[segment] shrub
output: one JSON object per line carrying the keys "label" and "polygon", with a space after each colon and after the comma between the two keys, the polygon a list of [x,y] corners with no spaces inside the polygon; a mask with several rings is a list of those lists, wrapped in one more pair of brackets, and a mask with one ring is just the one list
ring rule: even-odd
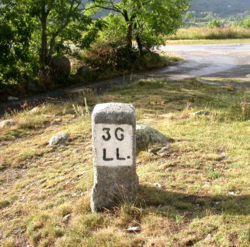
{"label": "shrub", "polygon": [[246,28],[250,28],[250,17],[243,22],[243,26]]}
{"label": "shrub", "polygon": [[93,68],[98,68],[101,70],[105,70],[109,69],[114,70],[127,70],[132,69],[133,65],[133,64],[136,60],[137,56],[137,51],[133,49],[129,49],[125,46],[122,45],[120,46],[113,43],[108,43],[110,44],[98,45],[97,45],[88,51],[85,59],[85,63],[89,66]]}
{"label": "shrub", "polygon": [[215,28],[215,27],[219,28],[223,26],[222,25],[220,21],[218,20],[210,20],[208,23],[208,27],[211,28]]}

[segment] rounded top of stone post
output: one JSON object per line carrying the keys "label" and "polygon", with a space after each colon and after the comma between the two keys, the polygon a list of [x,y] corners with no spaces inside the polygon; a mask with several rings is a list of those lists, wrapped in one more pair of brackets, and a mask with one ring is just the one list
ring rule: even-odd
{"label": "rounded top of stone post", "polygon": [[136,123],[136,114],[134,106],[132,104],[114,103],[106,103],[104,104],[97,104],[94,109],[92,115],[92,121],[96,124],[106,123],[107,124],[124,124],[135,125]]}

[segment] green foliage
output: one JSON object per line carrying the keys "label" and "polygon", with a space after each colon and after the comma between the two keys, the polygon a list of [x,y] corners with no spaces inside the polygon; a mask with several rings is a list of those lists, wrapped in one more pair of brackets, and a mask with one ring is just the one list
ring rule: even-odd
{"label": "green foliage", "polygon": [[211,28],[215,28],[215,27],[219,28],[223,26],[222,25],[220,21],[218,20],[210,20],[208,23],[208,27]]}
{"label": "green foliage", "polygon": [[[48,73],[48,69],[51,63],[51,59],[54,55],[59,56],[70,53],[69,44],[81,44],[83,47],[82,32],[86,30],[88,26],[91,22],[91,18],[84,16],[84,7],[80,0],[3,0],[0,9],[0,47],[1,51],[0,56],[0,86],[8,85],[12,84],[18,86],[18,92],[20,88],[31,82],[38,81],[39,77],[39,70]],[[92,36],[89,40],[93,40],[96,36]],[[99,26],[95,25],[96,30]]]}
{"label": "green foliage", "polygon": [[14,5],[13,1],[9,0],[3,0],[3,4],[0,8],[0,51],[1,49],[0,58],[0,87],[5,87],[7,83],[13,84],[17,83],[21,84],[25,82],[29,79],[31,75],[37,72],[37,67],[35,62],[38,56],[34,52],[32,53],[30,40],[35,27],[35,22],[29,14],[24,13],[23,9],[19,6]]}
{"label": "green foliage", "polygon": [[243,22],[243,27],[248,28],[250,28],[250,17]]}
{"label": "green foliage", "polygon": [[102,43],[102,42],[107,43],[115,43],[120,45],[124,44],[124,40],[126,39],[126,30],[127,28],[126,21],[120,16],[113,13],[110,13],[109,15],[103,18],[103,22],[104,20],[106,24],[102,31],[102,32],[99,33],[99,42]]}
{"label": "green foliage", "polygon": [[163,43],[161,36],[173,33],[182,25],[182,17],[183,11],[187,10],[189,0],[164,0],[160,1],[156,0],[149,1],[143,0],[123,0],[114,2],[106,0],[92,0],[92,4],[90,4],[91,14],[93,14],[101,10],[107,10],[113,12],[106,20],[110,25],[106,33],[111,33],[112,37],[116,35],[126,43],[128,48],[132,48],[132,39],[136,39],[139,49],[141,45],[147,48],[151,48],[153,46],[158,45]]}

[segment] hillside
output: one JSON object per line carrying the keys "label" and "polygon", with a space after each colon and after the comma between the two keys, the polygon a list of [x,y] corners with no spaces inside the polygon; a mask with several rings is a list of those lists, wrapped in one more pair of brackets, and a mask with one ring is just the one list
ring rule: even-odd
{"label": "hillside", "polygon": [[250,11],[250,1],[248,0],[208,0],[193,0],[191,3],[191,10],[198,12],[196,13],[207,12],[213,12],[221,16],[222,17],[227,17],[231,15],[236,15],[242,13],[246,11]]}
{"label": "hillside", "polygon": [[[242,13],[246,11],[250,11],[250,1],[248,0],[197,0],[192,0],[191,3],[191,9],[192,11],[196,11],[197,13],[206,12],[212,12],[217,14],[221,16],[222,17],[227,17],[231,15],[236,15]],[[83,0],[81,1],[85,4],[91,2],[90,0]]]}

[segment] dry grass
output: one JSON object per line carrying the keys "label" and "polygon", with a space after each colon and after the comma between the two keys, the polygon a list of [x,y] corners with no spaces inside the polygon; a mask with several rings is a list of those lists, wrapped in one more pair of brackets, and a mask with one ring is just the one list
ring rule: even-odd
{"label": "dry grass", "polygon": [[191,40],[167,40],[166,43],[168,45],[180,45],[178,44],[185,45],[203,44],[223,44],[221,45],[230,44],[238,44],[236,45],[250,43],[250,39],[208,39],[210,40],[206,39],[193,39],[195,40],[189,39]]}
{"label": "dry grass", "polygon": [[176,34],[171,36],[167,37],[167,39],[172,40],[191,40],[212,39],[210,40],[219,39],[249,39],[250,37],[250,29],[248,28],[233,28],[229,27],[221,28],[212,28],[205,27],[201,28],[197,28],[179,29]]}
{"label": "dry grass", "polygon": [[[89,96],[83,95],[74,101],[40,106],[40,111],[33,114],[26,112],[18,113],[13,116],[18,125],[0,130],[0,240],[1,246],[69,246],[212,246],[249,246],[250,197],[249,164],[250,137],[249,118],[250,109],[247,105],[250,100],[250,92],[236,91],[232,92],[224,88],[201,84],[195,80],[188,80],[175,82],[156,80],[142,80],[133,85],[127,86],[98,97],[92,95],[87,100],[90,112],[96,103],[116,101],[133,103],[137,110],[138,121],[150,125],[175,140],[170,146],[164,157],[154,155],[147,150],[140,152],[137,158],[137,171],[140,181],[140,190],[137,198],[133,203],[126,202],[102,213],[90,213],[90,192],[93,182],[90,117],[87,113],[83,98]],[[65,146],[49,148],[48,143],[51,136],[60,131],[70,132],[70,138]],[[198,110],[207,110],[211,112],[210,116],[193,117],[192,113]],[[127,228],[138,226],[138,232],[128,232]],[[156,188],[155,183],[161,184],[161,188]],[[74,110],[73,104],[82,110]]]}

